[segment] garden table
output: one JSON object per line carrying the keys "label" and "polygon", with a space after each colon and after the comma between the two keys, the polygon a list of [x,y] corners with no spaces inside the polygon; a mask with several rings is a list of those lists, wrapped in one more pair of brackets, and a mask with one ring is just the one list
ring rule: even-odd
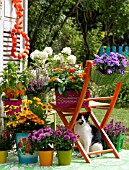
{"label": "garden table", "polygon": [[[111,152],[115,155],[116,158],[120,158],[120,157],[116,149],[107,135],[104,130],[104,128],[109,119],[116,102],[117,99],[120,92],[120,91],[122,84],[123,83],[119,82],[116,85],[116,87],[113,95],[108,97],[107,96],[105,97],[89,98],[85,98],[86,93],[88,89],[88,85],[90,81],[91,70],[93,63],[94,65],[93,61],[89,60],[86,63],[84,70],[84,83],[80,97],[77,103],[76,107],[61,108],[56,105],[56,102],[50,102],[53,107],[53,108],[58,114],[66,128],[73,130],[74,125],[79,113],[86,114],[88,113],[86,112],[90,112],[90,117],[97,128],[99,128],[105,141],[109,147],[110,148],[105,150],[99,151],[86,153],[86,152],[83,147],[79,140],[77,141],[76,145],[86,162],[89,163],[91,162],[89,155],[94,154],[98,154],[102,153]],[[94,110],[91,108],[102,109],[106,110],[106,112],[102,122],[99,122],[96,117],[92,110]],[[88,106],[83,109],[84,111],[81,110],[83,102],[88,102]],[[70,116],[71,119],[68,121],[67,117]],[[106,103],[103,101],[107,101],[107,100],[111,102]]]}

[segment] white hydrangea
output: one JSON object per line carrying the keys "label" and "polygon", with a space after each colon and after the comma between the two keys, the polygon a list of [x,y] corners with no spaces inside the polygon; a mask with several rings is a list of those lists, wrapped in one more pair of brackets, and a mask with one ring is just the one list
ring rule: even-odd
{"label": "white hydrangea", "polygon": [[67,47],[63,48],[64,49],[60,52],[63,53],[64,53],[68,55],[71,55],[71,48],[70,47]]}
{"label": "white hydrangea", "polygon": [[59,55],[54,55],[54,59],[55,61],[59,60],[60,62],[61,59]]}
{"label": "white hydrangea", "polygon": [[76,62],[76,56],[72,55],[69,55],[67,58],[67,59],[70,65],[71,64],[75,64]]}
{"label": "white hydrangea", "polygon": [[44,51],[46,51],[50,57],[53,53],[53,49],[50,47],[45,47]]}
{"label": "white hydrangea", "polygon": [[35,57],[39,57],[39,52],[41,51],[38,50],[33,51],[30,55],[30,56],[34,61]]}
{"label": "white hydrangea", "polygon": [[48,57],[48,53],[45,51],[41,51],[40,53],[39,51],[39,56],[41,60],[46,60]]}

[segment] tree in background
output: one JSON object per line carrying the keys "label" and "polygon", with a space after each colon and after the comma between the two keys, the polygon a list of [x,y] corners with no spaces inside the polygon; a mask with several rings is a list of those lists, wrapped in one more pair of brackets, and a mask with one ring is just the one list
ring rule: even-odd
{"label": "tree in background", "polygon": [[30,53],[36,49],[41,50],[47,46],[51,46],[55,51],[60,51],[63,47],[70,46],[72,50],[79,60],[80,59],[84,64],[87,59],[93,59],[95,54],[97,54],[101,45],[121,45],[120,40],[122,40],[122,43],[125,44],[124,37],[125,33],[127,33],[129,29],[129,0],[78,0],[29,0],[29,33],[31,48]]}

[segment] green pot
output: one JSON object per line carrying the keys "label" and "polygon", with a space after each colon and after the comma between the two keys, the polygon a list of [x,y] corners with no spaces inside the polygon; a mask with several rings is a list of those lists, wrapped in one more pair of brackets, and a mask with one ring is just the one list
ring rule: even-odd
{"label": "green pot", "polygon": [[0,164],[6,163],[7,151],[0,151]]}
{"label": "green pot", "polygon": [[71,164],[72,154],[72,150],[68,150],[70,151],[57,151],[58,164],[61,165],[65,165],[63,166],[67,165],[70,165]]}

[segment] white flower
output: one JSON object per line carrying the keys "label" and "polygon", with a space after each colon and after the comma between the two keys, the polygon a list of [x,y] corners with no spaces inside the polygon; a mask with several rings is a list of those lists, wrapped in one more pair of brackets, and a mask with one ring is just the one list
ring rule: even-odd
{"label": "white flower", "polygon": [[39,58],[42,60],[46,60],[48,57],[48,53],[46,51],[43,51],[39,52]]}
{"label": "white flower", "polygon": [[69,55],[67,58],[67,59],[70,65],[71,64],[75,64],[76,62],[76,56],[72,55]]}
{"label": "white flower", "polygon": [[54,59],[55,61],[59,60],[60,62],[61,59],[59,55],[54,55]]}
{"label": "white flower", "polygon": [[70,55],[71,53],[71,48],[70,47],[67,47],[63,48],[64,49],[60,52],[62,53],[66,53],[64,54]]}
{"label": "white flower", "polygon": [[38,50],[36,50],[30,54],[30,56],[34,61],[34,58],[39,56],[39,52],[41,51]]}
{"label": "white flower", "polygon": [[50,57],[52,55],[53,51],[51,47],[45,47],[44,51],[46,51]]}

